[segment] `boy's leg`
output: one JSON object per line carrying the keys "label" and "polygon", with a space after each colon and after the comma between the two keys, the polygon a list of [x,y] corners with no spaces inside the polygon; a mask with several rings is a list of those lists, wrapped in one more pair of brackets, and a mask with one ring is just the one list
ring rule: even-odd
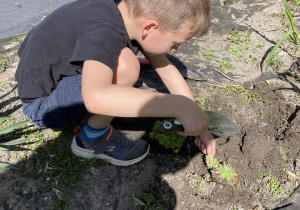
{"label": "boy's leg", "polygon": [[[135,55],[129,48],[125,47],[120,53],[117,67],[114,72],[113,83],[119,85],[129,86],[133,86],[137,81],[139,77],[140,69],[140,65]],[[88,120],[88,124],[93,127],[98,129],[103,128],[109,125],[113,118],[114,117],[99,115],[92,115]]]}
{"label": "boy's leg", "polygon": [[[149,151],[149,146],[146,141],[126,136],[122,133],[114,129],[110,124],[113,117],[101,115],[91,115],[86,124],[82,125],[73,140],[72,145],[72,151],[77,155],[86,158],[94,158],[105,159],[114,165],[125,166],[139,162],[146,157]],[[136,82],[138,80],[140,67],[139,63],[134,53],[128,48],[124,48],[120,53],[117,67],[114,72],[113,83],[119,85],[133,86]]]}

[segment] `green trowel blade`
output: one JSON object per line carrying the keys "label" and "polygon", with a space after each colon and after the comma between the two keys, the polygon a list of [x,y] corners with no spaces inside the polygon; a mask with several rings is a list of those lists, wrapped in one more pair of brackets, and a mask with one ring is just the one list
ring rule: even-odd
{"label": "green trowel blade", "polygon": [[225,115],[221,113],[216,112],[206,111],[207,114],[209,118],[209,130],[215,138],[224,137],[226,137],[239,133],[239,129],[235,123],[228,117]]}

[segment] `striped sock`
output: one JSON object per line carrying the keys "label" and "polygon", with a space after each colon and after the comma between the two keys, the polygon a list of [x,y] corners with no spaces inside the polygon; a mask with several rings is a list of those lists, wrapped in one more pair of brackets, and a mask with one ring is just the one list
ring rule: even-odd
{"label": "striped sock", "polygon": [[87,141],[91,141],[94,140],[102,135],[109,129],[110,125],[107,126],[107,127],[99,129],[96,129],[87,124],[86,122],[83,126],[83,134],[85,138]]}

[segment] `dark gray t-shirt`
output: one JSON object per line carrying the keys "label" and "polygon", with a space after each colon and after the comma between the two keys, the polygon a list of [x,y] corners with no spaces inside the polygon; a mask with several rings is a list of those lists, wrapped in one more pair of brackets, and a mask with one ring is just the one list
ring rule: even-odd
{"label": "dark gray t-shirt", "polygon": [[49,95],[56,87],[58,83],[63,77],[70,76],[82,73],[82,65],[85,60],[96,60],[106,65],[113,70],[115,69],[120,51],[126,46],[135,51],[135,49],[132,45],[128,35],[120,12],[115,2],[111,0],[79,0],[60,7],[48,16],[27,35],[18,52],[20,59],[16,74],[16,78],[18,82],[18,89],[19,97],[25,102],[29,102],[36,98]]}

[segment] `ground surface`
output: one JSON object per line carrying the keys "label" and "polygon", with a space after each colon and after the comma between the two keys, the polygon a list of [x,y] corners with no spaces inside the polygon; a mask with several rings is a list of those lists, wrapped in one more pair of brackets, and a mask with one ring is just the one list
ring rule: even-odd
{"label": "ground surface", "polygon": [[[118,167],[98,161],[84,161],[73,156],[70,152],[70,146],[73,135],[71,128],[61,131],[43,130],[36,130],[32,127],[24,131],[2,136],[1,142],[20,138],[22,133],[35,138],[28,147],[32,149],[18,149],[19,151],[0,152],[1,162],[13,163],[28,172],[22,175],[15,170],[1,169],[0,202],[0,209],[60,209],[66,205],[71,209],[134,209],[131,195],[134,189],[138,199],[142,200],[142,193],[152,194],[164,209],[232,209],[258,210],[275,208],[280,204],[299,209],[296,204],[288,206],[292,202],[298,203],[300,198],[291,193],[299,186],[300,174],[300,147],[299,74],[283,75],[295,59],[291,45],[287,41],[282,51],[277,54],[277,67],[270,67],[265,77],[261,76],[264,57],[269,48],[280,39],[286,29],[286,23],[279,15],[284,13],[283,2],[276,0],[271,2],[257,1],[214,1],[213,24],[208,34],[201,38],[194,38],[173,55],[189,67],[199,70],[206,78],[202,82],[194,79],[202,79],[196,74],[191,76],[189,70],[183,73],[197,101],[204,109],[224,113],[236,122],[240,129],[240,133],[230,137],[217,139],[217,152],[216,157],[219,161],[230,164],[240,176],[240,182],[235,187],[219,184],[210,180],[210,174],[205,164],[204,157],[193,145],[193,139],[189,138],[177,154],[159,145],[156,141],[148,137],[156,119],[115,119],[113,123],[117,128],[136,136],[141,136],[151,144],[151,154],[143,161],[135,165],[127,167]],[[0,74],[1,81],[10,80],[12,85],[1,86],[1,103],[16,97],[14,74],[18,60],[16,53],[23,36],[2,41],[1,56],[7,60],[7,69]],[[9,105],[1,108],[1,115],[11,115],[13,120],[18,121],[26,118],[21,114],[20,100],[12,100]],[[144,84],[140,81],[137,86],[141,88],[164,91],[156,76],[143,71]],[[233,42],[234,38],[229,38],[233,28],[239,29],[240,42]],[[220,66],[221,60],[230,61],[236,69],[229,67],[223,71]],[[203,50],[217,56],[208,61],[202,52]],[[64,180],[64,167],[69,169],[68,179]],[[80,167],[82,177],[77,179],[76,167]],[[292,11],[296,17],[295,23],[299,14],[296,9]],[[290,196],[290,202],[281,203]],[[157,83],[148,80],[153,78]],[[75,170],[71,172],[69,167]]]}

